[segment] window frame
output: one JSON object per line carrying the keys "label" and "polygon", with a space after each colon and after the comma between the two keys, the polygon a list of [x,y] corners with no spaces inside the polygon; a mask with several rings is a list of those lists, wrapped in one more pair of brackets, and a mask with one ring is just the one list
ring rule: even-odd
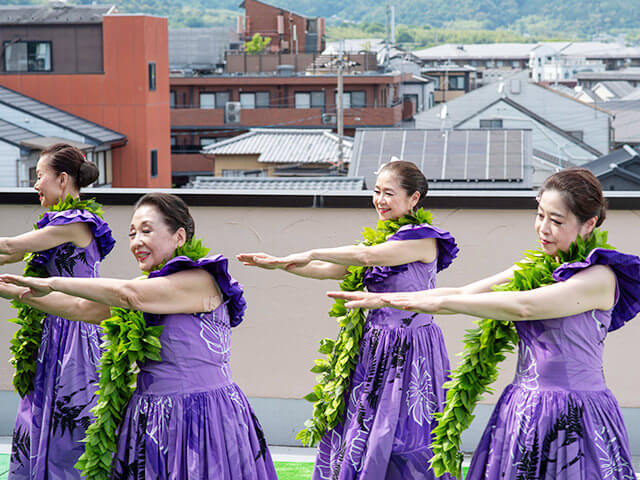
{"label": "window frame", "polygon": [[[3,43],[4,71],[6,73],[48,73],[54,71],[52,41],[46,40],[22,40],[17,42],[5,41]],[[29,44],[44,44],[48,45],[49,61],[49,69],[35,70],[30,69],[29,56]],[[26,70],[12,70],[8,68],[7,60],[8,61],[7,49],[18,44],[26,44]]]}
{"label": "window frame", "polygon": [[156,62],[148,62],[148,83],[149,91],[156,91],[157,89],[157,71]]}

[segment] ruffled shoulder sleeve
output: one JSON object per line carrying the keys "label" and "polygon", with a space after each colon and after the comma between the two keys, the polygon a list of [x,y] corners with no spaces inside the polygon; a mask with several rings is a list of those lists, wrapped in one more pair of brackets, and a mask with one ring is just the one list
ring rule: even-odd
{"label": "ruffled shoulder sleeve", "polygon": [[115,240],[112,235],[112,231],[106,222],[96,215],[86,210],[73,209],[56,212],[46,212],[43,217],[37,223],[38,230],[47,226],[58,226],[81,222],[88,224],[91,230],[98,247],[102,260],[112,250],[115,244]]}
{"label": "ruffled shoulder sleeve", "polygon": [[228,269],[228,259],[221,255],[205,257],[195,261],[185,256],[181,256],[175,257],[167,262],[161,269],[150,273],[149,278],[164,276],[179,272],[180,271],[196,268],[203,268],[214,278],[223,296],[223,300],[227,302],[230,319],[230,324],[233,328],[242,322],[244,313],[246,309],[246,302],[243,295],[243,286],[230,276]]}
{"label": "ruffled shoulder sleeve", "polygon": [[389,241],[402,240],[413,240],[427,238],[436,238],[438,249],[437,268],[438,272],[448,267],[457,256],[459,249],[454,238],[449,232],[425,223],[417,225],[406,225],[402,227],[388,239]]}
{"label": "ruffled shoulder sleeve", "polygon": [[612,318],[609,331],[616,330],[635,317],[640,310],[640,260],[638,256],[626,254],[613,250],[597,248],[591,251],[583,262],[566,263],[557,268],[552,275],[555,281],[565,281],[582,270],[596,264],[609,266],[613,271],[616,277],[619,294],[618,300],[612,311]]}

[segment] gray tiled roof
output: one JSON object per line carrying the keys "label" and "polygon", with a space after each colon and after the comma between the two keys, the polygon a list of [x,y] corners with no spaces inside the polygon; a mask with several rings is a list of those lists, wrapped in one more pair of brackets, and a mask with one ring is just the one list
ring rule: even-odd
{"label": "gray tiled roof", "polygon": [[[338,137],[329,130],[311,129],[252,129],[248,132],[218,143],[212,144],[203,149],[203,153],[219,155],[236,155],[259,154],[258,161],[262,163],[330,163],[338,161]],[[352,153],[352,140],[343,140],[344,161],[349,163]]]}
{"label": "gray tiled roof", "polygon": [[29,97],[2,86],[0,86],[0,104],[4,104],[10,108],[22,111],[28,114],[39,118],[47,122],[52,123],[81,135],[97,144],[101,144],[117,142],[125,140],[127,136],[106,128]]}
{"label": "gray tiled roof", "polygon": [[39,136],[35,133],[0,119],[0,140],[2,140],[17,146],[24,140],[30,139]]}
{"label": "gray tiled roof", "polygon": [[248,190],[271,191],[302,191],[311,192],[358,191],[364,189],[364,178],[360,177],[284,177],[280,178],[268,177],[212,177],[198,176],[187,188],[214,190]]}
{"label": "gray tiled roof", "polygon": [[48,6],[18,5],[0,6],[0,24],[79,24],[102,23],[102,17],[110,13],[117,11],[114,5],[70,5],[59,2],[50,2]]}
{"label": "gray tiled roof", "polygon": [[640,154],[627,145],[626,145],[606,155],[583,165],[583,167],[589,169],[592,173],[598,177],[613,170],[618,167],[622,167],[630,161],[633,160],[637,162],[640,158]]}
{"label": "gray tiled roof", "polygon": [[463,45],[453,44],[445,44],[412,52],[420,58],[424,60],[449,60],[472,59],[484,58],[493,59],[529,59],[530,52],[537,45],[533,43],[498,43],[494,44],[467,44]]}

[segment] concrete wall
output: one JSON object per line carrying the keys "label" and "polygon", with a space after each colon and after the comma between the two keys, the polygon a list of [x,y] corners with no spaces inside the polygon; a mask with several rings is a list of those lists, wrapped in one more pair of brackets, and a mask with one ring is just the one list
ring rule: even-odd
{"label": "concrete wall", "polygon": [[[196,235],[205,239],[210,248],[229,257],[231,273],[245,286],[248,308],[245,320],[233,333],[232,371],[236,381],[250,398],[267,432],[267,438],[271,443],[294,444],[295,433],[310,413],[310,405],[299,399],[311,390],[315,376],[308,371],[317,355],[318,339],[336,336],[336,323],[326,315],[331,303],[324,293],[337,287],[335,280],[316,281],[287,274],[244,267],[232,258],[238,252],[264,252],[283,254],[312,248],[351,244],[359,239],[362,226],[376,224],[373,208],[193,207],[192,209],[197,226]],[[436,225],[454,232],[463,254],[438,277],[438,286],[457,286],[505,268],[521,257],[521,251],[537,245],[533,229],[534,209],[515,210],[506,205],[503,209],[434,209]],[[640,320],[636,320],[607,338],[604,362],[608,383],[623,408],[635,455],[640,454],[640,382],[630,366],[640,361],[637,344],[640,333]],[[139,275],[128,250],[127,229],[131,212],[131,206],[105,206],[105,215],[114,231],[118,244],[102,265],[101,275],[128,278]],[[610,242],[624,252],[639,254],[640,218],[638,210],[614,210],[609,213],[605,225],[610,233]],[[1,236],[14,235],[30,229],[41,208],[34,206],[0,204]],[[464,330],[473,327],[470,316],[440,316],[437,321],[442,328],[452,363],[457,364],[456,352],[461,352]],[[9,338],[15,330],[12,323],[0,322],[0,385],[2,404],[15,404],[16,398],[10,391],[12,370],[8,363]],[[465,449],[473,448],[491,410],[490,404],[478,407],[478,416],[465,440]],[[514,376],[514,357],[504,363],[495,388],[498,394]],[[7,434],[13,421],[14,410],[7,407],[0,411],[0,434]],[[0,318],[10,318],[15,314],[6,302],[0,302]],[[21,266],[0,267],[1,272],[20,272]],[[484,403],[495,403],[497,396],[489,396]]]}

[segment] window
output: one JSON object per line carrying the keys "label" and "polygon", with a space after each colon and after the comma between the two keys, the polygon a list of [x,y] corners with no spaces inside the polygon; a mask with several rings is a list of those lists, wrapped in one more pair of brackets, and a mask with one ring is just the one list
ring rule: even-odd
{"label": "window", "polygon": [[171,90],[170,93],[170,108],[175,108],[176,96],[176,95],[175,91]]}
{"label": "window", "polygon": [[[343,92],[343,109],[356,108],[362,108],[366,107],[366,95],[364,91],[354,91],[350,92]],[[337,101],[338,97],[336,92],[335,98],[337,107]]]}
{"label": "window", "polygon": [[240,93],[240,101],[242,109],[269,108],[270,105],[269,100],[269,92],[249,92],[245,93]]}
{"label": "window", "polygon": [[237,169],[222,169],[222,177],[264,177],[268,176],[268,170],[264,169],[247,170]]}
{"label": "window", "polygon": [[215,138],[205,138],[201,137],[200,140],[200,146],[203,147],[213,144],[217,142],[217,139]]}
{"label": "window", "polygon": [[199,98],[200,109],[224,109],[226,104],[229,100],[229,92],[216,92],[214,93],[200,93]]}
{"label": "window", "polygon": [[51,60],[51,42],[42,42],[28,41],[26,42],[4,42],[5,71],[14,71],[33,72],[52,71]]}
{"label": "window", "polygon": [[312,92],[295,92],[295,108],[323,108],[325,105],[325,96],[323,91],[316,91]]}
{"label": "window", "polygon": [[448,80],[449,84],[449,89],[452,90],[464,90],[465,88],[465,77],[463,76],[450,76]]}
{"label": "window", "polygon": [[155,150],[151,150],[150,163],[151,177],[157,177],[158,173],[158,154],[157,150],[153,149]]}
{"label": "window", "polygon": [[501,119],[481,119],[479,123],[480,123],[480,128],[492,129],[497,128],[503,128],[503,120]]}
{"label": "window", "polygon": [[155,91],[156,89],[156,66],[155,62],[149,62],[148,66],[148,70],[149,90],[151,91]]}

